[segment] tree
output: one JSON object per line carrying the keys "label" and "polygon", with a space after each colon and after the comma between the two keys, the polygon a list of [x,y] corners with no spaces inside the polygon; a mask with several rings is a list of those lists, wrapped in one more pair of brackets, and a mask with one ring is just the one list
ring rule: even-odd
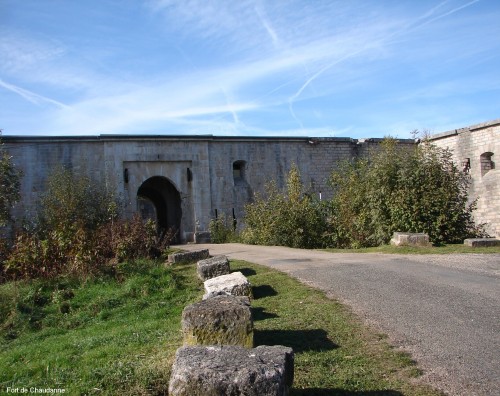
{"label": "tree", "polygon": [[[0,226],[5,226],[12,220],[10,211],[13,206],[20,198],[20,182],[22,174],[15,166],[13,163],[12,158],[6,150],[2,141],[0,139]],[[0,138],[1,136],[1,129],[0,131]]]}
{"label": "tree", "polygon": [[330,244],[339,247],[354,247],[377,246],[388,242],[393,232],[399,231],[428,233],[431,240],[434,244],[461,242],[465,238],[476,236],[483,234],[482,227],[475,225],[472,214],[476,203],[468,201],[469,176],[458,169],[452,160],[451,152],[447,149],[441,149],[424,140],[419,146],[409,149],[403,149],[394,138],[386,138],[379,148],[373,152],[366,158],[343,164],[330,177],[335,193],[330,205],[329,228]]}

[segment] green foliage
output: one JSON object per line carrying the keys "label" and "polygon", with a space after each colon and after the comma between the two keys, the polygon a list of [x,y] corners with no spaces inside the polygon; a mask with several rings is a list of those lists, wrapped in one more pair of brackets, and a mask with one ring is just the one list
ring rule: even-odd
{"label": "green foliage", "polygon": [[387,243],[394,231],[417,232],[426,232],[434,244],[461,242],[465,238],[483,235],[482,227],[474,225],[472,214],[476,202],[469,203],[467,192],[470,181],[468,176],[460,171],[453,163],[450,151],[436,147],[426,142],[415,148],[405,149],[398,145],[396,139],[386,138],[378,149],[370,153],[368,158],[344,163],[332,173],[330,181],[334,189],[334,197],[331,202],[328,220],[329,226],[329,246],[354,248],[376,246]]}
{"label": "green foliage", "polygon": [[234,242],[238,240],[238,236],[233,223],[229,224],[230,223],[225,215],[222,213],[219,217],[210,221],[209,226],[210,235],[212,243],[217,243],[215,244]]}
{"label": "green foliage", "polygon": [[103,185],[92,181],[86,176],[76,176],[68,170],[59,169],[49,177],[47,191],[41,199],[38,219],[32,227],[20,233],[17,237],[9,257],[4,263],[3,271],[5,276],[12,279],[27,278],[53,278],[61,274],[72,274],[81,277],[88,277],[104,272],[114,272],[117,262],[144,257],[159,257],[169,245],[175,234],[168,232],[158,235],[154,221],[145,222],[137,216],[130,220],[117,220],[119,205],[113,194],[107,191]]}
{"label": "green foliage", "polygon": [[6,226],[11,219],[10,210],[15,203],[19,200],[20,196],[19,192],[20,188],[20,181],[22,174],[19,170],[16,169],[12,161],[12,157],[6,151],[3,144],[0,139],[0,226]]}
{"label": "green foliage", "polygon": [[246,214],[244,219],[245,227],[241,234],[242,240],[246,243],[254,244],[287,246],[301,248],[322,247],[322,235],[324,231],[324,223],[323,209],[320,203],[306,193],[297,167],[295,165],[288,174],[286,189],[284,192],[280,191],[274,182],[267,183],[265,196],[256,195],[254,201],[245,207]]}
{"label": "green foliage", "polygon": [[0,285],[0,382],[4,388],[23,386],[28,387],[47,384],[66,389],[66,394],[77,395],[100,393],[110,395],[155,395],[166,394],[173,357],[177,348],[182,345],[182,335],[180,327],[182,308],[200,297],[198,282],[192,265],[187,278],[184,267],[165,267],[161,261],[139,260],[119,264],[114,275],[95,278],[82,282],[74,278],[62,277],[51,280],[27,280]]}
{"label": "green foliage", "polygon": [[95,230],[101,225],[114,219],[118,215],[119,203],[113,192],[108,189],[105,184],[91,179],[85,175],[76,175],[71,170],[60,167],[50,174],[47,181],[46,191],[41,200],[39,219],[43,228],[48,231],[53,230],[70,233],[82,228],[86,230]]}
{"label": "green foliage", "polygon": [[[46,385],[65,389],[69,395],[167,395],[172,365],[176,350],[182,345],[181,317],[184,307],[202,298],[194,264],[164,267],[161,262],[142,261],[119,264],[116,275],[81,282],[71,278],[10,282],[0,286],[0,382],[4,388],[27,387]],[[249,279],[258,292],[253,303],[255,345],[287,345],[295,350],[295,378],[291,395],[382,394],[387,390],[388,394],[421,395],[439,395],[437,391],[415,383],[411,375],[417,370],[408,356],[392,350],[380,336],[361,326],[358,320],[339,303],[283,274],[267,268],[240,261],[230,263],[233,269],[248,273]]]}

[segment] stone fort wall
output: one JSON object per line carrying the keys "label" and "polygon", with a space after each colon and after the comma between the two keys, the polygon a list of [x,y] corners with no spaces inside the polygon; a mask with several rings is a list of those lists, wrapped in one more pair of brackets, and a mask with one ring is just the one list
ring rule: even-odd
{"label": "stone fort wall", "polygon": [[476,221],[480,223],[487,223],[487,231],[493,236],[500,237],[500,170],[495,159],[500,156],[500,119],[487,122],[438,134],[431,137],[432,143],[443,148],[448,148],[452,151],[454,160],[464,171],[468,172],[471,178],[470,200],[477,199],[477,208],[475,212]]}
{"label": "stone fort wall", "polygon": [[[128,218],[140,210],[138,192],[147,180],[162,178],[178,192],[178,209],[174,215],[167,210],[167,217],[179,217],[180,242],[193,241],[197,233],[207,232],[210,219],[223,214],[231,221],[234,217],[241,224],[245,205],[256,192],[262,192],[267,181],[274,180],[280,188],[285,185],[287,175],[294,164],[298,166],[305,185],[312,193],[327,199],[331,194],[327,181],[330,173],[339,161],[365,155],[370,149],[376,147],[382,139],[320,138],[308,138],[183,136],[135,136],[102,135],[90,137],[27,137],[5,136],[3,140],[16,165],[23,171],[21,191],[22,200],[13,210],[14,217],[19,221],[25,216],[30,216],[44,188],[48,175],[58,166],[62,165],[76,172],[104,182],[120,196],[125,206],[125,214]],[[491,169],[484,174],[485,160],[483,154],[499,152],[498,137],[500,125],[499,121],[437,135],[431,138],[437,145],[450,147],[454,151],[457,162],[470,157],[470,173],[473,179],[472,196],[479,196],[478,220],[490,222],[490,231],[497,236],[500,230],[499,174],[492,161]],[[157,196],[151,195],[151,199],[164,199],[169,207],[177,204],[169,202],[172,197],[158,187]],[[400,144],[409,147],[415,143],[412,139],[401,140]],[[483,168],[478,164],[483,157]]]}
{"label": "stone fort wall", "polygon": [[[165,178],[179,192],[181,220],[179,225],[181,242],[193,240],[195,233],[207,231],[210,219],[223,214],[232,222],[233,216],[240,223],[244,212],[244,206],[256,192],[263,192],[266,182],[274,179],[280,188],[285,185],[287,175],[294,164],[298,166],[306,186],[310,192],[326,198],[331,195],[326,179],[339,160],[349,160],[364,153],[381,139],[356,140],[348,138],[299,138],[184,136],[121,136],[111,135],[91,137],[25,137],[5,136],[3,140],[16,165],[23,173],[21,192],[22,200],[13,210],[14,217],[19,221],[25,216],[29,217],[44,190],[48,175],[58,166],[69,168],[75,172],[103,182],[120,196],[125,205],[125,213],[128,218],[139,210],[138,191],[146,180],[158,176]],[[405,140],[400,144],[413,145],[413,140]]]}

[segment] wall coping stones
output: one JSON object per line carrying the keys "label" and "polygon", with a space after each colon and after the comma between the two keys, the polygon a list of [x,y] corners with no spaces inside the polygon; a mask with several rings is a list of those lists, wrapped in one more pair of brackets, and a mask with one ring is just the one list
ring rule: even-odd
{"label": "wall coping stones", "polygon": [[287,396],[292,385],[294,373],[294,354],[292,348],[281,346],[260,346],[253,349],[249,349],[237,346],[185,346],[177,349],[169,385],[169,395],[174,396],[237,395],[260,396]]}
{"label": "wall coping stones", "polygon": [[168,264],[181,263],[186,263],[198,261],[209,257],[209,249],[204,249],[202,250],[193,251],[187,252],[181,252],[175,253],[168,255]]}
{"label": "wall coping stones", "polygon": [[206,293],[203,297],[203,300],[219,295],[223,295],[246,296],[250,298],[252,297],[252,290],[251,285],[246,277],[240,272],[236,272],[229,274],[220,276],[206,280],[204,283]]}
{"label": "wall coping stones", "polygon": [[398,232],[394,232],[391,242],[390,240],[391,245],[400,246],[418,246],[422,247],[427,246],[431,246],[431,243],[429,242],[429,238],[428,234],[424,233],[416,233]]}
{"label": "wall coping stones", "polygon": [[197,262],[197,273],[199,278],[203,281],[219,276],[229,274],[230,272],[230,268],[229,261],[227,257],[223,255],[212,257],[207,259],[201,260]]}
{"label": "wall coping stones", "polygon": [[249,348],[253,348],[253,324],[252,315],[250,307],[250,301],[248,297],[226,296],[220,295],[192,304],[186,307],[183,312],[181,324],[184,337],[184,345],[237,345]]}
{"label": "wall coping stones", "polygon": [[471,247],[483,247],[500,246],[500,239],[492,238],[470,238],[464,240],[464,245]]}
{"label": "wall coping stones", "polygon": [[447,131],[430,136],[429,140],[436,140],[444,138],[466,132],[471,132],[482,129],[498,125],[500,125],[500,119],[496,119],[485,122],[457,129]]}

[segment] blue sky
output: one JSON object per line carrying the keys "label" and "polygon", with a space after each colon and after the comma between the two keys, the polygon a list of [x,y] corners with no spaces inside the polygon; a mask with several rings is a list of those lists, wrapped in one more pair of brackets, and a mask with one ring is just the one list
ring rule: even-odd
{"label": "blue sky", "polygon": [[434,133],[500,118],[500,0],[399,1],[191,0],[0,0],[0,128],[8,135],[200,134],[246,136],[318,136],[381,137],[388,134],[404,138],[414,129],[426,129]]}

